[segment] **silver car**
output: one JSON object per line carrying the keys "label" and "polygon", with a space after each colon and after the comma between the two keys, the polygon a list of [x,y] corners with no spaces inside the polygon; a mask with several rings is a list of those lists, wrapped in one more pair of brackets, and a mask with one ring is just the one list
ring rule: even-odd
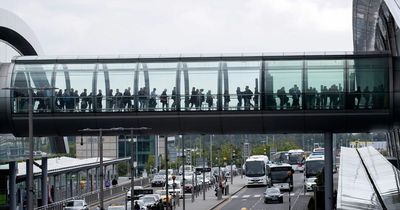
{"label": "silver car", "polygon": [[86,202],[83,200],[73,200],[66,202],[64,205],[64,210],[88,210],[88,206]]}

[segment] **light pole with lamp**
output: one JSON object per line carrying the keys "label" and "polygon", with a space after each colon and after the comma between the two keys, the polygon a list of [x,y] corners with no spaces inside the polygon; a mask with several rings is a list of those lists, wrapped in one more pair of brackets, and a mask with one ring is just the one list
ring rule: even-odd
{"label": "light pole with lamp", "polygon": [[[112,130],[122,132],[128,131],[130,132],[131,144],[131,160],[132,164],[131,173],[131,210],[134,210],[133,195],[134,197],[134,185],[135,187],[134,180],[136,171],[135,166],[136,168],[135,164],[137,160],[135,162],[135,157],[138,154],[137,153],[137,144],[138,140],[136,137],[136,141],[135,142],[133,137],[134,136],[134,132],[140,132],[138,133],[149,130],[151,129],[146,127],[132,128],[125,128],[119,127],[117,128],[112,128]],[[135,150],[135,156],[133,153]],[[136,142],[136,146],[135,148],[135,143]],[[136,152],[135,149],[136,148]]]}
{"label": "light pole with lamp", "polygon": [[[133,131],[142,131],[150,129],[146,127],[142,127],[140,128],[110,128],[106,129],[102,128],[92,129],[88,128],[80,130],[78,131],[83,132],[98,132],[99,134],[99,138],[98,145],[100,160],[99,166],[100,170],[100,190],[99,197],[100,197],[99,201],[100,205],[100,209],[104,209],[104,190],[103,186],[104,182],[104,174],[103,153],[103,142],[102,138],[103,132],[114,132],[127,131],[131,131],[131,139],[134,139],[132,138],[133,134]],[[131,191],[131,196],[132,198],[134,192],[133,185],[134,181],[133,177],[133,173],[131,173],[132,178],[131,181],[131,186],[132,184]],[[133,146],[132,145],[131,157],[131,161],[133,158]],[[131,202],[131,206],[132,210],[134,210],[134,206]],[[132,170],[134,170],[134,167],[132,167]],[[131,142],[132,144],[133,145],[133,142]]]}
{"label": "light pole with lamp", "polygon": [[230,163],[231,161],[230,165],[230,169],[231,183],[233,186],[233,144],[231,144],[231,154]]}
{"label": "light pole with lamp", "polygon": [[[8,90],[27,90],[28,92],[28,122],[29,144],[29,152],[28,173],[25,174],[28,176],[27,183],[28,184],[27,191],[28,191],[27,196],[27,206],[28,210],[32,210],[34,207],[33,198],[34,200],[34,185],[33,180],[34,182],[33,161],[33,151],[34,147],[33,136],[33,90],[54,90],[58,88],[50,87],[42,87],[44,88],[36,87],[10,87],[8,88],[3,88],[1,89]],[[19,104],[17,100],[17,105]],[[41,99],[44,100],[44,98]]]}

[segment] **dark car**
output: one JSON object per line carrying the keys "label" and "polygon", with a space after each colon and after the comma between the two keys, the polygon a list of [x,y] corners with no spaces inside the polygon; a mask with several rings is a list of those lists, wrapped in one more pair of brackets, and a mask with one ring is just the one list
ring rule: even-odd
{"label": "dark car", "polygon": [[156,175],[152,180],[151,182],[151,186],[154,187],[161,187],[165,185],[165,177],[164,177],[160,175]]}
{"label": "dark car", "polygon": [[283,203],[283,193],[282,195],[279,188],[267,188],[265,192],[264,193],[264,203],[275,202]]}

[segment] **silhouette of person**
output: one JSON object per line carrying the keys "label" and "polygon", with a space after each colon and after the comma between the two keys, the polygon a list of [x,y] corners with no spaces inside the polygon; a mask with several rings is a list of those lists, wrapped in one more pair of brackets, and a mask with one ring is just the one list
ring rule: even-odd
{"label": "silhouette of person", "polygon": [[237,104],[237,110],[241,110],[242,102],[243,93],[241,92],[240,87],[239,88],[238,86],[236,91],[238,103]]}
{"label": "silhouette of person", "polygon": [[369,104],[370,98],[371,93],[368,86],[366,86],[363,92],[363,96],[365,100],[365,103],[364,108],[368,109],[369,108]]}

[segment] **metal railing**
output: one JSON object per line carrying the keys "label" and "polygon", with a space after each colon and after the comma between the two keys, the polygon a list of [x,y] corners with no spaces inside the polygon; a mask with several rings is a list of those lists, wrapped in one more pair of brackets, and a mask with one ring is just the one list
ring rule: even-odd
{"label": "metal railing", "polygon": [[[295,96],[295,95],[287,93],[278,93],[256,94],[249,95],[243,94],[238,94],[221,95],[213,94],[208,97],[205,95],[182,95],[178,98],[171,95],[151,97],[147,96],[140,98],[140,96],[122,96],[82,97],[70,96],[61,98],[56,96],[44,97],[34,97],[33,108],[34,113],[66,113],[73,112],[77,113],[120,112],[146,112],[169,111],[202,111],[233,110],[237,111],[244,110],[273,110],[277,111],[282,110],[343,110],[347,109],[351,110],[358,109],[366,110],[371,109],[387,109],[389,100],[389,92],[375,92],[366,94],[341,92],[333,93],[314,93],[306,92]],[[14,97],[12,100],[13,113],[27,113],[28,103],[28,97]],[[218,99],[222,100],[219,107]],[[264,100],[262,104],[261,100]]]}
{"label": "metal railing", "polygon": [[[98,203],[99,201],[99,192],[100,190],[90,192],[75,196],[68,199],[52,203],[48,205],[35,208],[35,210],[62,210],[64,206],[68,201],[73,200],[85,200],[85,202],[89,205],[87,206],[92,206]],[[108,200],[109,199],[120,196],[126,193],[124,189],[132,187],[130,181],[122,183],[115,186],[105,187],[104,190],[104,198]],[[136,180],[135,181],[135,186],[145,186],[149,185],[151,179],[147,178],[141,178]]]}

